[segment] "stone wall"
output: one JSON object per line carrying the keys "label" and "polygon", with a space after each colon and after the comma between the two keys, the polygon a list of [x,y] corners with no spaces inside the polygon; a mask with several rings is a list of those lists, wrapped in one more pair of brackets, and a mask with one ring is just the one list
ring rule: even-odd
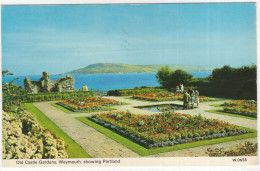
{"label": "stone wall", "polygon": [[46,71],[42,73],[44,74],[43,75],[39,81],[31,81],[29,77],[27,77],[24,79],[24,83],[25,89],[28,93],[49,92],[56,92],[73,91],[74,89],[75,79],[71,77],[68,75],[64,78],[59,78],[59,79],[55,81],[52,81],[51,82],[49,73]]}

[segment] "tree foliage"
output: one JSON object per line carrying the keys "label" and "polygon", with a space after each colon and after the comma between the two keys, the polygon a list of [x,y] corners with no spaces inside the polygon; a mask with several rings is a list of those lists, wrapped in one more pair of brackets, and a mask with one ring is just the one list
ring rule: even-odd
{"label": "tree foliage", "polygon": [[230,66],[226,65],[221,68],[217,68],[212,71],[212,75],[208,77],[204,78],[192,78],[192,75],[186,72],[181,70],[177,70],[173,71],[167,66],[162,68],[157,72],[156,77],[161,85],[165,88],[169,90],[172,88],[176,88],[177,84],[184,84],[185,87],[193,87],[199,90],[200,94],[208,96],[220,97],[240,99],[255,99],[256,101],[257,95],[257,87],[256,83],[257,73],[257,69],[256,65],[247,66],[243,66],[238,68],[234,68]]}
{"label": "tree foliage", "polygon": [[256,83],[256,78],[257,70],[256,65],[247,66],[243,66],[238,68],[233,68],[227,65],[221,68],[215,69],[214,69],[212,73],[211,87],[215,90],[213,94],[217,94],[222,96],[225,97],[237,98],[256,99],[257,92],[256,91],[257,88]]}
{"label": "tree foliage", "polygon": [[174,71],[170,69],[168,65],[164,67],[163,67],[157,71],[156,77],[161,86],[169,90],[173,88],[176,88],[177,85],[182,84],[186,84],[191,80],[193,76],[187,72],[183,70],[179,69]]}
{"label": "tree foliage", "polygon": [[157,81],[158,79],[159,84],[165,88],[169,88],[170,86],[170,78],[172,74],[173,71],[170,69],[168,65],[165,65],[167,66],[160,68],[162,69],[159,69],[156,75]]}
{"label": "tree foliage", "polygon": [[[2,98],[3,110],[7,112],[9,112],[11,111],[15,113],[18,113],[23,110],[23,107],[21,105],[21,95],[22,97],[25,93],[24,89],[20,86],[13,84],[14,81],[18,79],[19,78],[16,78],[11,81],[6,83],[2,82]],[[2,73],[2,77],[5,77],[9,75],[14,75],[7,70],[3,70]]]}

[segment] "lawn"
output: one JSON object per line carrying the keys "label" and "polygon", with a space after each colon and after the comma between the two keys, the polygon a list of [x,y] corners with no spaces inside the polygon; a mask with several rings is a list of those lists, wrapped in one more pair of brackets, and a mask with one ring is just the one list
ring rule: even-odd
{"label": "lawn", "polygon": [[241,127],[242,128],[249,131],[250,133],[238,135],[236,136],[232,136],[220,138],[209,140],[205,140],[188,143],[171,146],[165,147],[148,149],[138,144],[137,144],[130,140],[104,127],[89,120],[88,117],[77,117],[77,119],[90,126],[114,140],[142,156],[144,156],[161,153],[190,148],[208,145],[226,142],[229,141],[233,141],[241,139],[252,138],[257,136],[257,131],[252,129]]}
{"label": "lawn", "polygon": [[73,140],[61,129],[45,115],[37,108],[31,103],[25,103],[25,105],[26,109],[37,117],[37,119],[39,122],[43,127],[43,128],[48,129],[57,135],[57,137],[58,137],[64,140],[66,145],[67,145],[66,151],[67,151],[69,158],[91,158],[91,156],[81,147]]}
{"label": "lawn", "polygon": [[211,105],[210,106],[218,107],[222,107],[222,104],[213,104]]}

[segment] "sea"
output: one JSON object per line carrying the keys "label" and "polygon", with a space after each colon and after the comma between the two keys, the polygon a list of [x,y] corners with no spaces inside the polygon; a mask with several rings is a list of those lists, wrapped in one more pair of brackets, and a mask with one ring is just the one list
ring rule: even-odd
{"label": "sea", "polygon": [[[155,77],[156,73],[128,73],[126,74],[104,74],[82,75],[71,75],[75,80],[75,87],[74,85],[75,90],[82,89],[82,85],[87,85],[88,89],[98,90],[105,91],[117,89],[127,89],[144,86],[153,87],[160,86]],[[11,75],[2,78],[4,83],[9,82],[15,78],[19,78],[18,80],[14,81],[14,84],[19,85],[24,87],[24,83],[25,76],[17,76]],[[210,71],[190,71],[189,73],[193,75],[193,78],[203,78],[211,75],[213,73]],[[54,81],[55,80],[62,77],[67,77],[64,75],[52,75],[51,74],[50,79]],[[43,76],[39,75],[35,76],[31,75],[33,76],[28,76],[31,80],[32,81],[37,81]]]}

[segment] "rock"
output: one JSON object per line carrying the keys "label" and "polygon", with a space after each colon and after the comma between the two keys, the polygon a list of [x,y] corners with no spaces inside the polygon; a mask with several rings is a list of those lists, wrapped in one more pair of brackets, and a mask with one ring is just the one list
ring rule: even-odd
{"label": "rock", "polygon": [[48,71],[44,71],[40,80],[38,81],[31,81],[29,77],[26,77],[24,81],[25,90],[29,93],[49,92],[56,92],[73,91],[74,89],[75,79],[68,75],[64,78],[59,78],[59,79],[55,81],[51,81],[50,79],[50,75]]}

